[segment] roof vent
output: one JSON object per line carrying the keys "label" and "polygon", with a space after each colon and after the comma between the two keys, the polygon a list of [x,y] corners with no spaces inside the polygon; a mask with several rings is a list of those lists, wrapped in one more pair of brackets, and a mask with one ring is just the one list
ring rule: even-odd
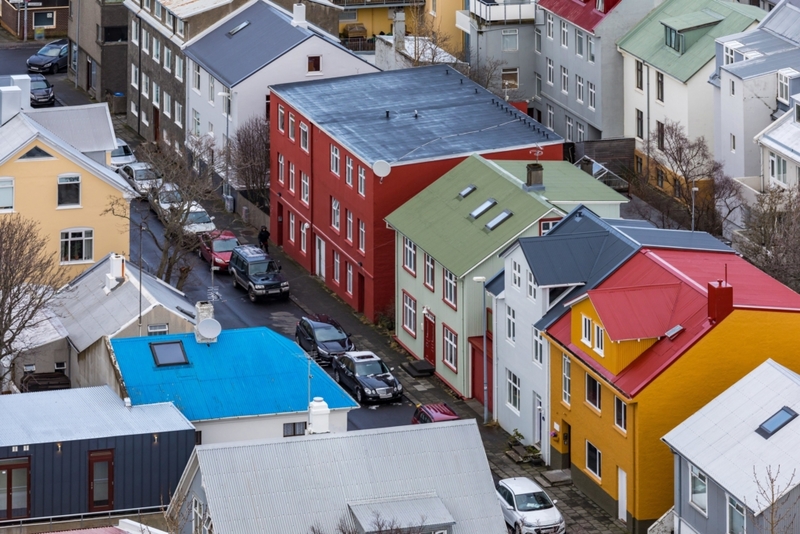
{"label": "roof vent", "polygon": [[244,21],[232,29],[227,33],[228,37],[231,37],[249,25],[250,25],[250,21]]}

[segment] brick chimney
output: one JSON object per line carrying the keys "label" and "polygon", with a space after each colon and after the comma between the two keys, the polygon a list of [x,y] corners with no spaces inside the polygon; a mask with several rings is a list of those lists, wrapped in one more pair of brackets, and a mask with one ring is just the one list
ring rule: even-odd
{"label": "brick chimney", "polygon": [[523,188],[527,191],[544,191],[545,187],[543,183],[543,166],[537,162],[535,163],[531,163],[527,165],[527,171],[526,184]]}
{"label": "brick chimney", "polygon": [[716,324],[726,318],[733,311],[733,288],[726,282],[722,280],[708,283],[708,316],[711,323]]}

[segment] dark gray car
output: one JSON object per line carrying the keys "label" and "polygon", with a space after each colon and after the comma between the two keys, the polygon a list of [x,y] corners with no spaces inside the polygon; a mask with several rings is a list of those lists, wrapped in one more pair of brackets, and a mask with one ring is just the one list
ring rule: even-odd
{"label": "dark gray car", "polygon": [[60,70],[67,68],[68,52],[68,39],[60,39],[49,43],[42,48],[27,60],[27,67],[30,72],[42,73],[47,72],[54,74]]}
{"label": "dark gray car", "polygon": [[55,103],[55,98],[53,86],[49,82],[42,74],[33,74],[29,76],[31,80],[30,91],[30,102],[31,106],[53,106]]}

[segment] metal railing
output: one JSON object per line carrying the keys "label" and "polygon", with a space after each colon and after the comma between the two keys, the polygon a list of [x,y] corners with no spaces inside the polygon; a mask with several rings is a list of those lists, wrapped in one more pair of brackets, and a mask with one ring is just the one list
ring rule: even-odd
{"label": "metal railing", "polygon": [[354,52],[368,52],[375,51],[375,38],[371,38],[367,39],[363,38],[341,38],[342,45]]}
{"label": "metal railing", "polygon": [[484,0],[469,0],[469,11],[477,17],[483,20],[495,22],[504,21],[512,21],[535,20],[536,12],[536,3],[530,0],[503,2],[501,3]]}
{"label": "metal railing", "polygon": [[[159,506],[146,507],[117,510],[112,510],[100,512],[91,512],[75,514],[50,516],[45,517],[23,518],[0,521],[0,533],[8,527],[38,526],[69,522],[77,522],[81,523],[96,520],[109,519],[117,517],[159,513],[163,513],[165,507]],[[56,530],[63,530],[63,528],[59,528]]]}
{"label": "metal railing", "polygon": [[396,6],[409,6],[424,5],[426,0],[332,0],[333,3],[340,6],[349,7]]}

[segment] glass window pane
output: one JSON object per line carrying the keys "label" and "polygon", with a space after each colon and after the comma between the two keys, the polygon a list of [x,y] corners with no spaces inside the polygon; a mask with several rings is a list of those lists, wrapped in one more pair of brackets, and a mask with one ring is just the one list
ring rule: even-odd
{"label": "glass window pane", "polygon": [[94,462],[93,467],[93,506],[104,506],[109,504],[109,462],[105,461]]}
{"label": "glass window pane", "polygon": [[8,518],[7,509],[7,497],[8,488],[7,486],[8,470],[0,470],[0,518]]}
{"label": "glass window pane", "polygon": [[28,469],[24,467],[22,468],[16,468],[12,470],[11,483],[11,494],[12,518],[27,517],[28,491]]}

